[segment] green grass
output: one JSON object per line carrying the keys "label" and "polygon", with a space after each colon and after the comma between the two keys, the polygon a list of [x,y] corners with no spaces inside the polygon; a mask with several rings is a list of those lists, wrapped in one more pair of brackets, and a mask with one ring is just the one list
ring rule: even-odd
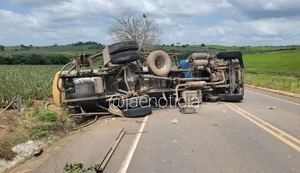
{"label": "green grass", "polygon": [[283,75],[299,75],[300,73],[300,50],[296,50],[294,51],[289,51],[277,53],[261,54],[254,54],[244,55],[244,61],[246,68],[246,70],[250,68],[251,70],[256,69],[261,70],[265,73],[269,72],[270,73],[283,73]]}
{"label": "green grass", "polygon": [[280,90],[295,93],[300,93],[300,78],[298,78],[287,76],[278,75],[262,74],[256,74],[246,73],[245,78],[245,83],[248,84],[256,86],[263,87]]}
{"label": "green grass", "polygon": [[36,140],[40,139],[49,135],[53,135],[58,136],[64,135],[71,130],[74,126],[73,120],[68,116],[64,110],[46,110],[37,106],[33,107],[35,108],[26,109],[20,117],[16,116],[9,116],[1,117],[0,121],[1,125],[7,129],[4,137],[2,136],[0,143],[0,159],[11,160],[15,157],[16,153],[12,152],[12,147],[13,147],[28,140]]}
{"label": "green grass", "polygon": [[276,53],[256,54],[252,54],[244,55],[244,61],[246,69],[245,83],[252,85],[274,89],[286,91],[296,93],[300,93],[300,50],[289,51]]}
{"label": "green grass", "polygon": [[[39,49],[37,47],[33,47],[29,49],[22,49],[19,47],[6,47],[5,51],[0,51],[0,55],[20,55],[27,56],[33,54],[35,54],[45,56],[66,55],[64,56],[73,57],[81,53],[92,54],[94,54],[102,51],[102,49],[89,49],[89,48],[94,45],[87,45],[77,46],[68,45],[64,46],[58,46],[52,47],[48,46],[42,47],[44,46],[40,46]],[[17,52],[16,50],[17,48]]]}

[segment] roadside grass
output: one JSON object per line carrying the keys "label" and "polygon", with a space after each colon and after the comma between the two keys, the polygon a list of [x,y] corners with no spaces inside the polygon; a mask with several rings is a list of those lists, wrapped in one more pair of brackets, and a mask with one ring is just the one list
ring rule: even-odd
{"label": "roadside grass", "polygon": [[2,126],[6,127],[5,131],[6,135],[1,139],[0,144],[0,159],[11,160],[15,157],[15,153],[12,151],[12,147],[16,145],[26,141],[28,138],[27,134],[24,130],[24,129],[19,123],[18,117],[12,116],[5,116],[0,118]]}
{"label": "roadside grass", "polygon": [[12,147],[13,147],[28,140],[35,140],[42,139],[50,135],[60,136],[64,135],[71,130],[74,126],[73,120],[67,116],[67,113],[63,110],[46,110],[39,107],[34,107],[26,111],[26,114],[19,116],[21,117],[15,116],[6,116],[1,118],[1,123],[8,128],[6,128],[6,134],[0,142],[0,159],[11,160],[15,157],[16,153],[12,152]]}
{"label": "roadside grass", "polygon": [[289,51],[271,54],[251,54],[244,55],[244,62],[246,67],[245,82],[247,84],[263,87],[291,92],[296,93],[300,93],[300,50],[292,50],[294,51]]}
{"label": "roadside grass", "polygon": [[266,87],[267,88],[280,90],[289,92],[296,93],[300,94],[300,78],[295,78],[297,77],[279,75],[265,74],[258,74],[246,73],[245,76],[245,83],[251,85],[262,87]]}

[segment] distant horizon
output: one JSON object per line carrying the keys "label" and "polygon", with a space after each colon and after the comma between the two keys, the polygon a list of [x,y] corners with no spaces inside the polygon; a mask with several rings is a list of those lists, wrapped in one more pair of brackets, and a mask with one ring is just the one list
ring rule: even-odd
{"label": "distant horizon", "polygon": [[[205,44],[204,42],[205,46],[216,46],[233,47],[281,47],[296,46],[300,46],[300,43],[299,45],[295,44],[287,45],[257,45],[253,46],[249,45],[230,45],[212,44]],[[53,43],[55,44],[47,45],[38,45],[29,44],[27,45],[23,44],[25,46],[28,47],[31,45],[34,47],[52,47],[56,44],[58,45],[56,46],[72,46],[72,44],[75,44],[79,42],[75,42],[75,43],[62,44]],[[180,45],[176,45],[176,43],[172,43],[168,44],[164,43],[156,44],[159,46],[165,45],[169,45],[174,44],[174,47],[180,47],[187,44],[190,46],[201,46],[202,43],[198,44],[181,43]],[[6,45],[0,44],[1,45],[7,47],[20,47],[22,44],[19,45]],[[83,43],[90,42],[91,41],[80,41],[78,41]],[[103,45],[109,45],[114,43],[114,42],[109,44],[101,43]],[[98,44],[101,42],[92,41],[91,42],[96,42]],[[88,44],[91,45],[93,44]]]}

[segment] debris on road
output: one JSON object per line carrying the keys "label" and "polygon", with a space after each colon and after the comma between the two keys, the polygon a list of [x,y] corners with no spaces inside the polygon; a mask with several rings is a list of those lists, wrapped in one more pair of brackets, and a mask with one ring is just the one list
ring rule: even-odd
{"label": "debris on road", "polygon": [[178,124],[179,122],[177,118],[176,118],[172,120],[171,119],[172,124]]}
{"label": "debris on road", "polygon": [[193,114],[197,113],[194,107],[179,107],[179,111],[184,114]]}
{"label": "debris on road", "polygon": [[96,169],[95,169],[97,173],[101,173],[103,172],[105,168],[115,151],[121,141],[126,133],[126,132],[123,127],[123,129],[120,132],[114,143],[109,150],[107,154],[106,154],[104,158],[101,162],[97,167]]}
{"label": "debris on road", "polygon": [[275,110],[277,108],[274,106],[270,107],[268,107],[268,109]]}
{"label": "debris on road", "polygon": [[220,126],[217,124],[210,124],[213,126]]}
{"label": "debris on road", "polygon": [[35,150],[33,154],[36,158],[37,157],[40,156],[43,152],[43,148],[41,147],[40,147],[36,149]]}
{"label": "debris on road", "polygon": [[222,110],[223,114],[226,115],[227,115],[227,111],[226,110]]}

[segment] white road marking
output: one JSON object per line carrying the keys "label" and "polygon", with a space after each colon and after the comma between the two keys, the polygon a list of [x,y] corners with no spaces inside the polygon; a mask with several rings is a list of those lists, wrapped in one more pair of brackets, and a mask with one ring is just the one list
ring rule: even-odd
{"label": "white road marking", "polygon": [[118,172],[119,173],[126,173],[132,158],[136,148],[141,136],[145,126],[148,119],[148,116],[146,116],[143,121],[141,126],[138,132],[133,141],[128,153],[127,154],[126,158],[123,161],[121,167]]}
{"label": "white road marking", "polygon": [[300,104],[298,103],[293,102],[278,98],[270,96],[256,92],[249,90],[245,91],[248,92],[250,92],[260,95],[274,99],[288,103],[293,104],[299,106],[300,106]]}

